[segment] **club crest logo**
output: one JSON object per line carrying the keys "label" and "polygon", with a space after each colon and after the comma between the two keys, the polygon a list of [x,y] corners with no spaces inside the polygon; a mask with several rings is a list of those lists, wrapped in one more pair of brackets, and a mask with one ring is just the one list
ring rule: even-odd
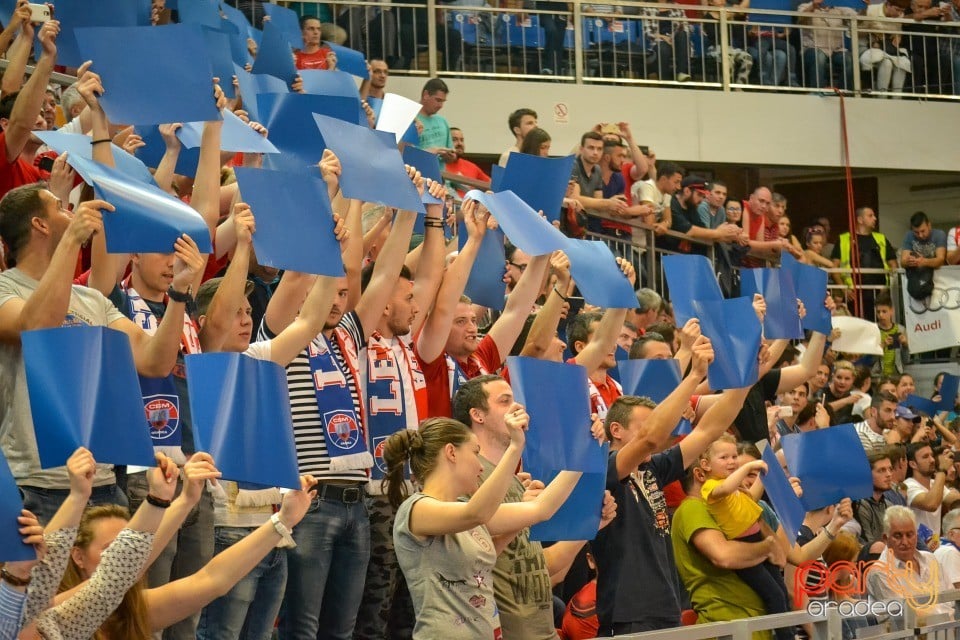
{"label": "club crest logo", "polygon": [[158,394],[144,398],[144,404],[145,416],[150,429],[151,438],[155,440],[164,440],[176,433],[180,424],[179,417],[179,397],[175,395]]}
{"label": "club crest logo", "polygon": [[350,450],[359,442],[360,432],[354,412],[338,410],[325,413],[323,417],[326,428],[326,435],[328,446],[333,446],[342,450]]}
{"label": "club crest logo", "polygon": [[384,459],[384,450],[387,437],[383,436],[381,437],[375,437],[372,439],[373,445],[373,453],[375,465],[382,473],[387,474],[387,465]]}

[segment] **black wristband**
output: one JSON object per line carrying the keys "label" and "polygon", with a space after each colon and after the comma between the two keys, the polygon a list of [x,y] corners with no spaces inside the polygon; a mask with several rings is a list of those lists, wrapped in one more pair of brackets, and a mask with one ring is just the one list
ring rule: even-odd
{"label": "black wristband", "polygon": [[171,500],[167,500],[160,498],[148,493],[145,499],[147,503],[157,508],[164,509],[168,508],[171,504]]}
{"label": "black wristband", "polygon": [[556,293],[561,299],[565,301],[569,301],[569,297],[562,294],[554,285],[553,289],[554,293]]}
{"label": "black wristband", "polygon": [[31,575],[24,579],[15,576],[5,568],[2,569],[0,569],[0,579],[15,587],[27,587],[31,581]]}
{"label": "black wristband", "polygon": [[167,295],[172,301],[183,303],[189,303],[193,301],[193,297],[191,293],[192,286],[185,292],[176,291],[172,285],[168,288]]}
{"label": "black wristband", "polygon": [[91,145],[94,145],[106,142],[111,144],[112,140],[113,139],[107,138],[103,139],[91,140]]}
{"label": "black wristband", "polygon": [[424,228],[432,228],[443,229],[444,225],[442,221],[433,219],[424,219]]}

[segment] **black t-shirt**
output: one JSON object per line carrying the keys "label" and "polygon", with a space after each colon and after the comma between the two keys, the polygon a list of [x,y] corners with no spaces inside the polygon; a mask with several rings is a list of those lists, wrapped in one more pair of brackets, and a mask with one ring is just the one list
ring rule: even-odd
{"label": "black t-shirt", "polygon": [[781,374],[780,368],[776,368],[764,375],[750,390],[744,401],[743,407],[735,419],[734,424],[740,435],[740,439],[751,442],[769,439],[769,429],[767,423],[766,402],[775,402]]}
{"label": "black t-shirt", "polygon": [[[878,245],[872,234],[864,235],[857,234],[857,238],[860,260],[860,268],[882,269],[887,268]],[[882,274],[862,274],[862,284],[886,284],[886,276]],[[897,258],[896,250],[884,235],[884,241],[886,245],[886,260],[892,260]],[[834,244],[831,258],[835,260],[841,260],[840,251],[840,241]]]}
{"label": "black t-shirt", "polygon": [[[696,206],[684,207],[675,195],[671,200],[671,211],[672,217],[671,230],[680,233],[688,233],[693,226],[702,226]],[[668,249],[685,253],[700,254],[706,255],[706,246],[699,244],[668,237],[657,238],[657,242],[663,245]]]}
{"label": "black t-shirt", "polygon": [[[838,409],[834,410],[834,422],[837,424],[844,424],[853,422],[853,404],[848,404]],[[833,393],[828,385],[823,390],[823,400],[826,405],[837,400],[848,397],[851,394],[848,392],[842,395],[838,396]]]}
{"label": "black t-shirt", "polygon": [[673,555],[670,533],[670,520],[662,487],[681,478],[684,472],[682,454],[678,445],[669,449],[653,456],[634,473],[621,481],[618,476],[615,451],[609,455],[606,488],[612,493],[618,504],[618,514],[611,524],[599,532],[593,544],[593,551],[598,566],[597,606],[601,632],[608,631],[613,623],[638,622],[650,623],[659,628],[679,626],[680,608],[678,575]]}

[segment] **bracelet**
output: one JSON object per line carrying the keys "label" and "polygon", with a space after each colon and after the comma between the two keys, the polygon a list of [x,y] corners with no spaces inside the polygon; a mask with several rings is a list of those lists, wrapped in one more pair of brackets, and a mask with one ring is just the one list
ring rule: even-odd
{"label": "bracelet", "polygon": [[113,139],[107,138],[103,139],[92,140],[90,145],[94,145],[106,142],[111,144],[112,140]]}
{"label": "bracelet", "polygon": [[176,302],[184,303],[188,303],[193,300],[192,291],[192,284],[186,292],[180,292],[174,289],[172,284],[167,291],[168,298]]}
{"label": "bracelet", "polygon": [[563,301],[569,301],[569,297],[564,295],[554,286],[553,288],[553,292],[557,294]]}
{"label": "bracelet", "polygon": [[836,534],[831,534],[827,528],[828,527],[824,527],[822,530],[826,535],[828,539],[832,541],[836,538]]}
{"label": "bracelet", "polygon": [[14,587],[25,587],[29,585],[31,581],[31,576],[24,578],[19,578],[11,573],[5,568],[0,569],[0,579]]}
{"label": "bracelet", "polygon": [[165,499],[160,498],[148,493],[145,499],[147,503],[157,508],[164,509],[168,508],[171,504],[171,500]]}
{"label": "bracelet", "polygon": [[433,219],[425,219],[423,224],[425,228],[432,228],[443,229],[444,225],[442,221]]}

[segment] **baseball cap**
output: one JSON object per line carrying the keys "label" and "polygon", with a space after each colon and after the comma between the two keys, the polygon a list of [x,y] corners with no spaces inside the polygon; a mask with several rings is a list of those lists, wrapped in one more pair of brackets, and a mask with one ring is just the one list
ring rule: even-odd
{"label": "baseball cap", "polygon": [[903,405],[897,405],[895,412],[895,418],[902,418],[908,420],[914,420],[919,418],[920,416],[912,411],[910,407]]}
{"label": "baseball cap", "polygon": [[[203,283],[199,288],[195,297],[198,315],[205,315],[214,296],[224,278],[222,277],[214,277]],[[249,296],[252,292],[255,284],[247,279],[245,286],[244,297]]]}
{"label": "baseball cap", "polygon": [[685,188],[688,187],[704,194],[710,193],[705,179],[701,177],[692,175],[685,177],[682,181],[681,186]]}

